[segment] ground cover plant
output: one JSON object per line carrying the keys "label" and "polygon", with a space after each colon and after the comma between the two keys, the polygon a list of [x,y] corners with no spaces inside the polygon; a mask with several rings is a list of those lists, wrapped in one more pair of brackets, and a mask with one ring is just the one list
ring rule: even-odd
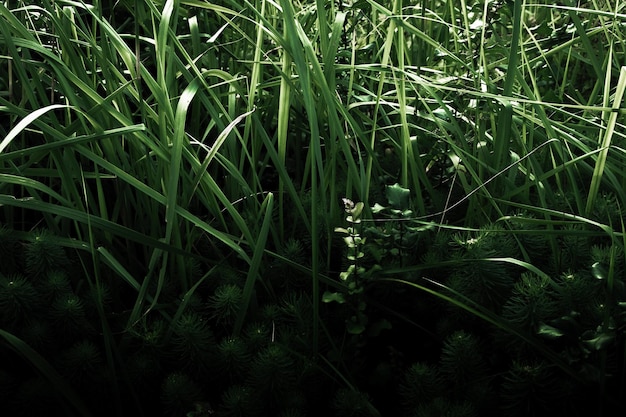
{"label": "ground cover plant", "polygon": [[624,252],[625,159],[623,94],[626,87],[624,5],[617,1],[564,2],[415,0],[293,1],[122,0],[118,1],[13,0],[0,3],[0,399],[10,415],[312,416],[371,416],[606,415],[609,410],[624,410],[626,303]]}

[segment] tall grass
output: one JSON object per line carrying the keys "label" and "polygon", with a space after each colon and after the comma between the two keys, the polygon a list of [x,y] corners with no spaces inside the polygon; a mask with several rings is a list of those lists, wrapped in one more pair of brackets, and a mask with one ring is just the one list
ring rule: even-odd
{"label": "tall grass", "polygon": [[[592,1],[576,6],[518,0],[507,2],[434,0],[379,2],[205,1],[189,0],[98,2],[43,0],[35,2],[12,1],[0,4],[0,220],[22,231],[45,226],[88,260],[90,280],[116,279],[134,296],[126,324],[131,328],[158,305],[165,286],[173,281],[181,294],[191,295],[201,281],[212,279],[215,264],[231,263],[246,273],[243,304],[232,332],[239,333],[259,286],[273,293],[262,264],[291,236],[310,243],[310,267],[299,267],[310,279],[314,313],[314,344],[317,348],[324,326],[319,320],[321,286],[339,285],[327,276],[333,251],[333,229],[342,222],[341,197],[365,202],[367,216],[374,203],[386,204],[385,187],[396,183],[410,191],[414,218],[447,224],[454,207],[463,207],[462,226],[473,227],[504,218],[520,207],[537,216],[551,234],[562,219],[576,219],[605,231],[618,251],[623,251],[623,225],[598,223],[591,218],[599,194],[611,191],[621,207],[626,206],[624,167],[625,159],[622,100],[626,82],[624,62],[624,5]],[[116,349],[113,336],[104,330],[113,363]],[[194,261],[206,266],[202,278],[192,275]],[[100,265],[105,265],[114,277],[104,277]],[[410,268],[394,273],[414,273]]]}

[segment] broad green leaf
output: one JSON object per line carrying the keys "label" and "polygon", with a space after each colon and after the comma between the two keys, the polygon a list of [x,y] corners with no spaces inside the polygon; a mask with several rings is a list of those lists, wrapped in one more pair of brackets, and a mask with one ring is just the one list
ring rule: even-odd
{"label": "broad green leaf", "polygon": [[598,351],[603,349],[607,347],[615,341],[615,334],[605,332],[601,332],[594,337],[590,339],[582,339],[583,344],[590,348],[590,349],[594,351]]}
{"label": "broad green leaf", "polygon": [[322,300],[324,303],[335,302],[342,304],[346,302],[345,297],[342,293],[336,292],[325,291],[322,296]]}
{"label": "broad green leaf", "polygon": [[386,195],[388,202],[394,209],[401,210],[407,210],[409,207],[410,190],[402,187],[397,183],[390,186],[386,186]]}
{"label": "broad green leaf", "polygon": [[549,339],[556,339],[562,337],[564,334],[561,330],[555,327],[548,325],[544,323],[541,323],[537,332],[538,335]]}

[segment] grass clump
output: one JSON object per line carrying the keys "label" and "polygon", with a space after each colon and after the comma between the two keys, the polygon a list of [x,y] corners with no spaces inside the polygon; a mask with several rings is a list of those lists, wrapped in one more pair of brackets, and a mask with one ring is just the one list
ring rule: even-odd
{"label": "grass clump", "polygon": [[624,268],[625,226],[623,95],[626,88],[624,10],[620,2],[588,1],[562,5],[541,1],[345,1],[337,2],[146,0],[107,2],[17,0],[0,4],[0,314],[1,391],[9,394],[8,414],[37,416],[47,410],[78,416],[115,415],[437,415],[486,416],[517,412],[607,415],[609,408],[624,410]]}

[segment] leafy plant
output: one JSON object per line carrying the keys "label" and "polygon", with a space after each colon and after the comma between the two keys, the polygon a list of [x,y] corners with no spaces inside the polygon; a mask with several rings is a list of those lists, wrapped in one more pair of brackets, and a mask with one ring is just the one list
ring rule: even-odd
{"label": "leafy plant", "polygon": [[340,280],[345,284],[347,293],[347,299],[341,292],[325,292],[323,299],[326,303],[334,301],[342,304],[347,301],[351,307],[353,314],[345,320],[348,332],[352,334],[359,334],[365,331],[368,321],[366,313],[365,315],[366,303],[363,294],[365,287],[365,282],[369,279],[376,268],[369,268],[369,270],[362,266],[362,261],[365,255],[362,248],[366,241],[366,238],[360,235],[361,217],[365,204],[361,202],[355,203],[348,199],[344,198],[345,211],[348,215],[345,220],[351,225],[346,228],[337,227],[335,231],[344,235],[343,239],[346,246],[346,257],[348,264],[347,269],[339,274]]}

